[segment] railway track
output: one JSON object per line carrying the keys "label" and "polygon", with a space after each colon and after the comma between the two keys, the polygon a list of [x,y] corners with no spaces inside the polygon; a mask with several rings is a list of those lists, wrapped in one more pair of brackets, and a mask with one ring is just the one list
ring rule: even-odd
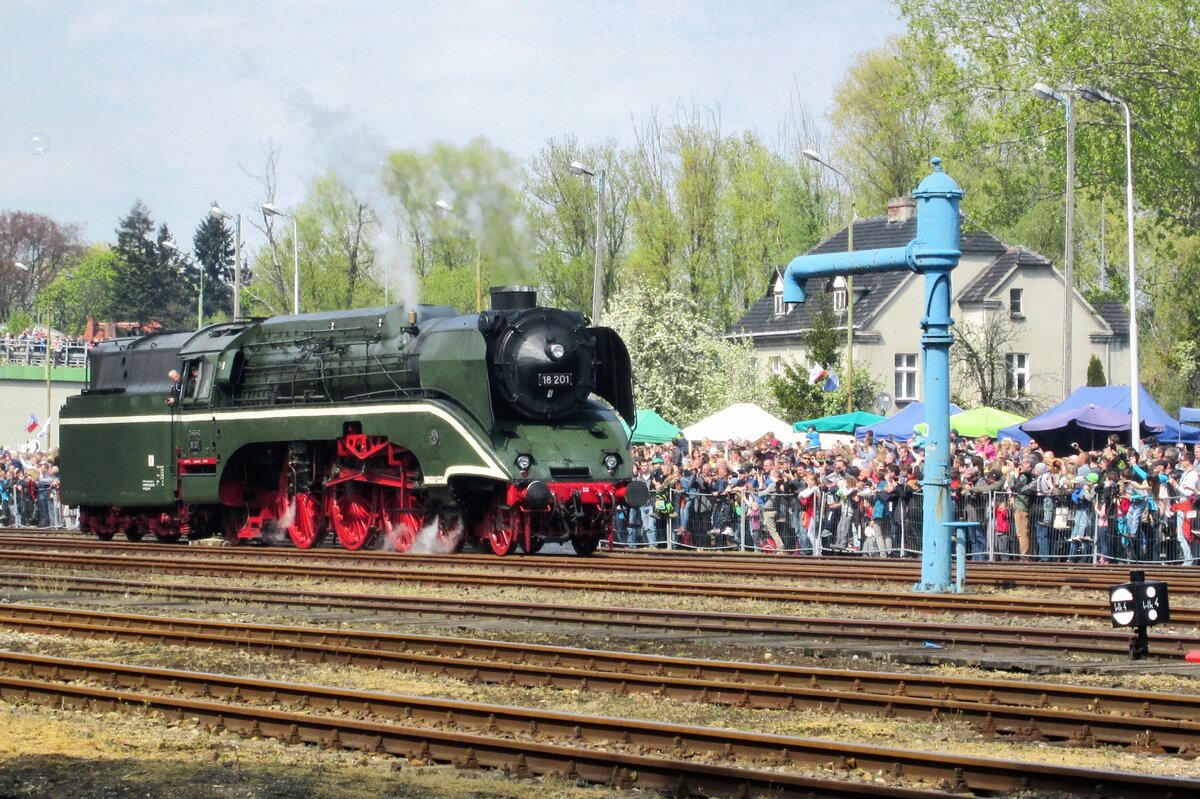
{"label": "railway track", "polygon": [[556,773],[602,784],[663,790],[679,795],[744,796],[761,793],[782,797],[887,797],[988,796],[1020,791],[1135,798],[1194,796],[1200,789],[1200,781],[763,734],[414,697],[98,662],[0,652],[0,698],[42,702],[68,708],[149,713],[180,723],[188,719],[209,729],[331,747],[388,753],[417,760],[450,763],[463,768],[496,768],[517,776]]}
{"label": "railway track", "polygon": [[[928,612],[985,613],[1015,616],[1050,616],[1109,619],[1109,609],[1103,597],[1090,602],[1044,598],[1024,598],[993,594],[928,594],[905,591],[862,590],[800,587],[791,585],[634,580],[623,580],[608,576],[572,578],[521,573],[518,580],[520,587],[570,591],[621,592],[628,593],[806,603],[834,604],[845,607],[869,607]],[[23,563],[72,571],[106,569],[215,576],[268,577],[295,577],[321,581],[350,580],[385,583],[507,587],[514,585],[514,574],[501,568],[491,572],[412,570],[276,562],[253,557],[240,560],[198,556],[183,558],[134,555],[79,554],[0,548],[0,559],[8,563]],[[1181,624],[1200,624],[1200,607],[1172,606],[1172,621]]]}
{"label": "railway track", "polygon": [[1200,696],[986,679],[839,670],[658,656],[485,640],[86,612],[31,606],[0,606],[0,627],[34,633],[244,650],[303,661],[422,672],[472,682],[604,691],[621,695],[646,694],[683,700],[755,708],[824,710],[890,718],[962,722],[984,735],[1029,740],[1128,746],[1143,751],[1194,754],[1200,750]]}
{"label": "railway track", "polygon": [[[505,571],[532,572],[554,569],[628,573],[719,574],[764,578],[837,580],[911,585],[920,578],[920,564],[910,559],[874,559],[841,557],[791,558],[749,555],[729,556],[716,554],[663,552],[654,554],[621,553],[581,558],[570,556],[521,556],[503,560]],[[500,563],[495,556],[463,553],[454,555],[402,554],[379,551],[365,553],[329,548],[299,550],[282,547],[195,548],[172,544],[102,542],[81,536],[0,534],[0,545],[6,548],[44,549],[51,546],[98,552],[169,553],[173,556],[242,559],[257,558],[299,563],[322,562],[403,569],[435,566],[497,568]],[[1112,584],[1126,581],[1131,566],[1079,564],[1001,563],[969,561],[967,578],[972,585],[1000,588],[1022,587],[1104,591]],[[1144,568],[1149,578],[1167,580],[1176,596],[1200,594],[1200,569],[1180,566],[1151,565]]]}
{"label": "railway track", "polygon": [[[566,634],[579,630],[596,630],[633,636],[664,634],[753,645],[780,642],[814,656],[854,654],[918,663],[952,662],[1000,668],[1035,669],[1026,656],[1126,658],[1131,637],[1123,631],[1062,629],[925,622],[606,607],[583,607],[576,605],[433,598],[328,592],[311,597],[286,589],[201,585],[83,577],[45,576],[0,572],[0,587],[8,588],[6,595],[18,601],[22,592],[63,591],[121,597],[143,594],[153,601],[248,602],[267,605],[386,613],[393,621],[405,618],[442,622],[449,618],[509,621],[516,619],[547,625]],[[1200,636],[1164,633],[1161,627],[1153,631],[1151,660],[1175,660],[1200,645]]]}

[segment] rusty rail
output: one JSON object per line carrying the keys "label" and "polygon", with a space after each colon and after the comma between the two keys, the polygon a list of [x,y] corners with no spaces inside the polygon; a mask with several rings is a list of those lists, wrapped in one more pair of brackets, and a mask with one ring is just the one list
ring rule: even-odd
{"label": "rusty rail", "polygon": [[[211,730],[391,754],[470,767],[498,768],[518,776],[556,773],[623,788],[646,787],[686,794],[741,796],[764,792],[772,796],[867,796],[922,797],[1006,793],[1023,791],[1139,797],[1189,796],[1200,792],[1200,781],[800,738],[420,698],[116,664],[5,653],[0,660],[6,671],[24,672],[24,676],[0,676],[0,698],[90,709],[157,713],[179,722],[191,717]],[[63,682],[84,679],[105,683],[105,688]],[[196,699],[147,692],[152,689],[201,697]],[[796,772],[797,766],[819,770],[820,776]],[[860,781],[862,772],[885,782]]]}
{"label": "rusty rail", "polygon": [[[839,589],[834,595],[826,588],[815,589],[798,586],[697,583],[625,580],[611,578],[579,579],[521,574],[518,581],[522,587],[559,590],[611,592],[825,604],[836,602],[839,606],[874,607],[920,611],[992,613],[1045,617],[1059,616],[1107,619],[1110,613],[1105,603],[1048,599],[1034,599],[989,595],[961,594],[930,594],[913,592]],[[460,571],[394,570],[270,562],[230,562],[214,558],[132,557],[38,552],[8,549],[0,551],[0,558],[11,563],[25,563],[72,569],[108,569],[169,572],[187,574],[292,577],[412,584],[511,586],[516,578],[511,572],[481,573]],[[1172,619],[1174,623],[1200,624],[1200,607],[1172,607]]]}
{"label": "rusty rail", "polygon": [[[308,597],[287,589],[188,584],[89,577],[0,572],[0,585],[35,590],[49,586],[81,593],[117,595],[142,594],[208,602],[233,600],[294,607],[352,609],[440,619],[451,617],[510,619],[514,616],[552,624],[563,629],[599,626],[610,630],[661,631],[674,635],[717,636],[724,638],[781,638],[812,642],[805,646],[811,655],[821,655],[848,645],[868,652],[867,644],[912,648],[908,653],[888,652],[893,659],[927,663],[972,661],[988,654],[1127,657],[1129,637],[1124,631],[953,624],[947,623],[691,611],[508,602],[501,605],[491,601],[327,592]],[[1175,659],[1200,645],[1197,635],[1168,633],[1156,627],[1151,659]],[[935,641],[942,649],[925,648],[925,641]]]}
{"label": "rusty rail", "polygon": [[1081,745],[1114,744],[1154,752],[1194,754],[1200,746],[1200,697],[1127,690],[1084,688],[1054,684],[872,672],[851,672],[807,667],[727,662],[473,639],[100,613],[30,606],[0,606],[0,626],[36,633],[240,649],[305,661],[416,671],[476,682],[605,691],[621,695],[642,693],[685,700],[754,708],[810,709],[931,721],[961,721],[988,735],[1030,740],[1067,741]]}

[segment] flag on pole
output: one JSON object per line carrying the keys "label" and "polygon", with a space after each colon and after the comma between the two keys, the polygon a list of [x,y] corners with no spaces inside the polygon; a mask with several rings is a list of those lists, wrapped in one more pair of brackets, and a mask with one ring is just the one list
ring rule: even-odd
{"label": "flag on pole", "polygon": [[828,376],[829,372],[826,367],[820,365],[816,365],[811,367],[808,374],[808,378],[810,385],[816,385]]}
{"label": "flag on pole", "polygon": [[38,433],[37,436],[38,439],[45,439],[51,424],[50,420],[47,420]]}
{"label": "flag on pole", "polygon": [[822,389],[826,392],[830,392],[835,391],[839,388],[840,382],[837,375],[831,372],[827,375]]}
{"label": "flag on pole", "polygon": [[31,414],[28,421],[25,429],[28,433],[32,434],[39,426],[39,422],[35,414]]}

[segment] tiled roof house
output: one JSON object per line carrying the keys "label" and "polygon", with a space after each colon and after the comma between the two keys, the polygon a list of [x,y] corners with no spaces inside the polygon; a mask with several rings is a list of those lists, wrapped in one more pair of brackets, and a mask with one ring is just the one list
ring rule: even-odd
{"label": "tiled roof house", "polygon": [[[951,276],[954,295],[952,314],[957,322],[980,327],[999,317],[1010,321],[1015,335],[1006,359],[1010,385],[1019,395],[1053,403],[1064,397],[1063,362],[1063,315],[1065,283],[1061,273],[1048,259],[1024,247],[1011,247],[985,231],[963,232],[960,247],[963,257]],[[856,366],[868,368],[895,398],[897,407],[924,398],[919,325],[923,312],[924,276],[906,270],[854,276],[854,358]],[[846,294],[844,278],[812,279],[807,281],[808,302],[789,306],[782,302],[782,267],[772,275],[767,290],[731,329],[730,338],[748,338],[754,345],[763,377],[780,372],[787,362],[810,366],[801,335],[811,328],[811,310],[818,294],[830,294],[844,334]],[[1093,308],[1079,292],[1073,292],[1071,372],[1065,392],[1086,384],[1086,369],[1093,353],[1099,357],[1110,383],[1120,383],[1129,372],[1128,315],[1118,302]],[[917,226],[910,202],[893,202],[888,215],[857,220],[854,224],[854,250],[902,247],[914,238]],[[809,250],[807,254],[845,252],[847,243],[846,227]],[[952,381],[952,391],[965,400],[962,381]]]}

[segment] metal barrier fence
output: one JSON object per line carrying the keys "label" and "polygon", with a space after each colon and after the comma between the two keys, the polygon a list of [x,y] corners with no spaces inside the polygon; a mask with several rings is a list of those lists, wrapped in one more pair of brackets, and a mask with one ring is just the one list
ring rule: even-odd
{"label": "metal barrier fence", "polygon": [[78,529],[78,512],[76,508],[62,505],[58,488],[39,482],[36,487],[36,491],[31,495],[9,489],[5,493],[4,501],[0,503],[0,527],[34,527],[54,529]]}
{"label": "metal barrier fence", "polygon": [[[923,493],[904,491],[885,504],[846,497],[821,489],[807,498],[793,494],[773,494],[766,506],[742,494],[723,495],[676,491],[639,509],[622,509],[614,526],[614,546],[622,548],[646,548],[761,551],[803,555],[850,555],[918,557],[922,548]],[[1145,498],[1123,504],[1116,495],[1085,503],[1072,503],[1070,494],[1020,496],[1007,492],[968,492],[954,495],[953,521],[978,521],[980,526],[966,535],[968,560],[1107,563],[1200,563],[1200,524],[1195,537],[1189,532],[1197,514],[1190,505],[1163,507]]]}
{"label": "metal barrier fence", "polygon": [[[47,349],[45,340],[26,340],[0,339],[0,363],[4,364],[45,366],[46,354]],[[50,347],[51,366],[85,367],[87,362],[88,345],[81,342],[72,342]]]}

